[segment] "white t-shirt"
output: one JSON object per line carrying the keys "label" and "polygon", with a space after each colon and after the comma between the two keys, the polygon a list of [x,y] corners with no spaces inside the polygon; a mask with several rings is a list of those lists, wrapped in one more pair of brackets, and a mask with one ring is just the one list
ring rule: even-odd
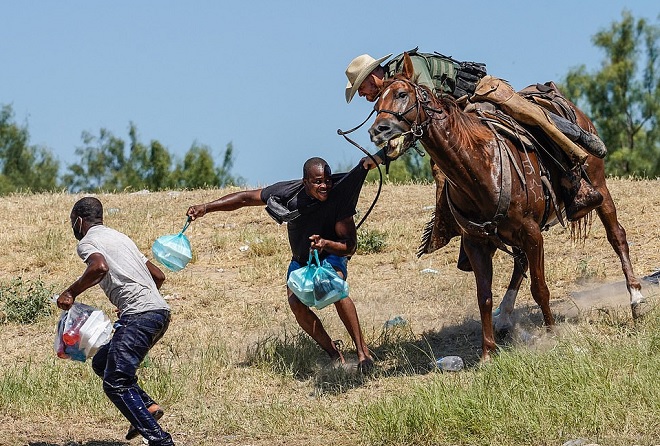
{"label": "white t-shirt", "polygon": [[94,253],[99,253],[104,256],[109,269],[107,273],[99,284],[111,302],[119,309],[121,315],[135,314],[153,310],[169,309],[168,305],[161,295],[146,265],[147,259],[139,250],[133,241],[123,233],[102,225],[91,226],[86,235],[78,242],[77,253],[84,262]]}

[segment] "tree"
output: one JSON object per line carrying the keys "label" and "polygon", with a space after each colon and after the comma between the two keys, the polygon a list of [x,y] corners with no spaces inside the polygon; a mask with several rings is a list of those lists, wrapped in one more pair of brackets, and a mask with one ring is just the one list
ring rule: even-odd
{"label": "tree", "polygon": [[31,191],[36,192],[51,191],[57,188],[57,179],[59,168],[59,163],[47,148],[28,145],[30,135],[26,126],[21,127],[13,122],[13,111],[11,106],[3,106],[0,112],[0,193],[4,194],[14,191]]}
{"label": "tree", "polygon": [[[76,149],[76,154],[81,157],[79,162],[68,166],[69,172],[63,176],[63,182],[72,192],[101,190],[114,191],[131,189],[136,190],[146,189],[155,191],[179,187],[184,188],[219,187],[242,184],[242,179],[231,174],[234,161],[233,145],[229,143],[223,157],[223,163],[216,169],[211,147],[194,143],[185,155],[183,160],[173,168],[173,159],[167,149],[158,140],[152,140],[148,146],[140,141],[137,128],[134,123],[129,123],[129,144],[122,139],[113,135],[110,131],[102,128],[97,136],[87,132],[82,133],[83,146]],[[0,178],[0,189],[3,182]]]}
{"label": "tree", "polygon": [[[388,175],[384,179],[396,184],[411,182],[433,182],[433,178],[429,162],[429,156],[424,153],[424,157],[413,148],[412,148],[398,159],[390,163]],[[367,177],[367,181],[378,181],[379,175],[377,171],[370,171]]]}
{"label": "tree", "polygon": [[183,162],[178,165],[175,171],[175,175],[178,181],[180,187],[192,189],[216,186],[219,184],[219,179],[215,169],[214,162],[210,147],[203,145],[198,145],[195,141],[184,157]]}
{"label": "tree", "polygon": [[568,98],[572,100],[591,117],[608,149],[606,161],[606,172],[611,175],[629,176],[634,175],[653,177],[660,175],[660,55],[660,27],[651,24],[644,19],[635,20],[629,12],[624,10],[621,21],[612,23],[609,29],[602,30],[593,37],[593,43],[604,51],[606,56],[599,71],[588,73],[584,65],[568,72],[563,87]]}
{"label": "tree", "polygon": [[83,147],[76,148],[75,152],[80,158],[80,162],[68,166],[70,173],[63,176],[63,181],[72,192],[82,191],[107,190],[111,191],[122,190],[124,185],[122,181],[122,169],[127,165],[124,153],[125,143],[122,139],[116,137],[109,131],[102,127],[97,137],[86,131],[82,133]]}
{"label": "tree", "polygon": [[149,147],[149,169],[146,175],[147,188],[151,190],[163,190],[175,187],[175,179],[172,173],[172,157],[166,148],[158,140],[152,140]]}
{"label": "tree", "polygon": [[229,142],[226,147],[223,159],[222,165],[217,169],[217,173],[220,187],[224,187],[232,185],[241,185],[245,183],[244,179],[241,177],[236,177],[231,174],[232,169],[234,164],[234,154],[233,143]]}

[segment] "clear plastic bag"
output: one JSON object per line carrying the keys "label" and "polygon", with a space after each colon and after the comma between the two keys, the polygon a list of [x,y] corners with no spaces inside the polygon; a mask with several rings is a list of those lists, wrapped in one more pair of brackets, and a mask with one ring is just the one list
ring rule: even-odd
{"label": "clear plastic bag", "polygon": [[112,324],[110,320],[102,311],[81,303],[74,303],[68,311],[63,311],[58,322],[57,331],[54,342],[54,349],[58,357],[64,359],[69,359],[84,362],[89,358],[93,357],[100,347],[109,342],[112,334]]}
{"label": "clear plastic bag", "polygon": [[178,234],[166,235],[160,237],[152,244],[152,253],[155,259],[170,270],[175,272],[181,270],[189,263],[192,258],[192,250],[190,242],[184,233],[190,224],[191,219],[189,217],[182,229]]}
{"label": "clear plastic bag", "polygon": [[307,265],[291,272],[287,284],[302,303],[309,307],[314,307],[321,309],[348,296],[349,292],[349,287],[347,282],[338,275],[330,263],[324,260],[321,264],[319,260],[317,250],[313,250],[310,254],[309,260]]}

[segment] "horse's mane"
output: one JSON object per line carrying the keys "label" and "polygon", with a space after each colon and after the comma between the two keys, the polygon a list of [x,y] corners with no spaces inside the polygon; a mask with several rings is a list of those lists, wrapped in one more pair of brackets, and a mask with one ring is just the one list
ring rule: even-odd
{"label": "horse's mane", "polygon": [[493,139],[493,134],[489,128],[485,126],[481,120],[476,116],[470,113],[465,113],[461,107],[454,98],[448,95],[443,95],[439,98],[431,95],[434,108],[438,106],[446,111],[448,116],[448,125],[449,131],[455,135],[458,143],[458,147],[480,147],[486,145],[489,141]]}

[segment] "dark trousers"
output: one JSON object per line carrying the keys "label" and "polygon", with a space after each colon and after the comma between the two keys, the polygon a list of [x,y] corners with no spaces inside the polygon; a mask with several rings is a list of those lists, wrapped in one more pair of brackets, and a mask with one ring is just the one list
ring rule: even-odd
{"label": "dark trousers", "polygon": [[103,389],[107,396],[125,417],[139,432],[148,441],[150,446],[169,446],[174,444],[170,434],[163,430],[146,408],[155,403],[145,391],[138,386],[136,373],[139,366],[151,348],[163,335],[169,326],[170,316],[169,311],[159,310],[124,316],[115,323],[115,332],[110,342],[99,349],[93,358],[92,365],[94,372],[103,379]]}

